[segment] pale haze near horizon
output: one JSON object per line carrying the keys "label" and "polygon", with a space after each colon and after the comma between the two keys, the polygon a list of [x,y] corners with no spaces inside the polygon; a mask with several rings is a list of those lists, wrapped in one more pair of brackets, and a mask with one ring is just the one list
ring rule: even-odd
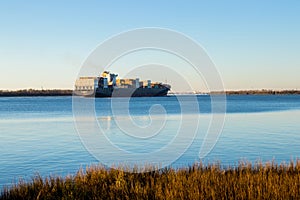
{"label": "pale haze near horizon", "polygon": [[[181,32],[192,38],[204,48],[215,64],[223,80],[225,89],[229,90],[250,89],[300,89],[299,75],[300,71],[300,1],[174,1],[166,2],[156,1],[146,2],[134,1],[130,3],[123,1],[111,1],[107,2],[87,1],[83,2],[75,1],[1,1],[0,6],[0,70],[0,89],[7,89],[11,90],[27,88],[43,89],[60,88],[72,88],[82,63],[99,44],[108,38],[121,32],[132,29],[146,27],[157,27],[166,28]],[[187,90],[178,83],[176,90]],[[155,79],[156,71],[154,71],[150,78]],[[198,80],[193,80],[196,85]]]}

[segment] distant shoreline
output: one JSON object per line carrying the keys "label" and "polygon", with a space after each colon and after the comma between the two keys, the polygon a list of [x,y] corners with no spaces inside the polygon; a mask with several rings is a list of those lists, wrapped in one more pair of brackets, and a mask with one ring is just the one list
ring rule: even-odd
{"label": "distant shoreline", "polygon": [[0,90],[0,97],[18,97],[35,96],[72,96],[73,90],[55,89],[40,90],[32,89],[24,89],[20,90],[11,91],[7,90]]}
{"label": "distant shoreline", "polygon": [[[263,89],[261,90],[247,90],[229,91],[225,91],[226,95],[293,95],[297,94],[296,95],[300,94],[300,90],[267,90]],[[209,94],[224,94],[224,92],[219,92],[215,91],[217,92],[212,92]]]}
{"label": "distant shoreline", "polygon": [[[231,95],[300,95],[300,90],[267,90],[263,89],[261,90],[239,90],[235,91],[231,90],[225,91],[213,91],[209,93],[201,92],[172,92],[168,94],[179,95],[187,95],[191,94],[202,95],[218,95],[222,94]],[[36,96],[72,96],[73,92],[73,90],[67,89],[49,89],[45,90],[29,89],[23,89],[21,90],[17,90],[13,91],[7,90],[0,90],[0,97],[17,97]]]}

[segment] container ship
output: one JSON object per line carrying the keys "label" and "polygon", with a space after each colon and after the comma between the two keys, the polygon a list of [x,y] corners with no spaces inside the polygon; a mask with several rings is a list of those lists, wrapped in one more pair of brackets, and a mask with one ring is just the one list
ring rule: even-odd
{"label": "container ship", "polygon": [[171,87],[169,84],[162,83],[156,82],[151,82],[151,80],[142,81],[138,78],[134,79],[122,79],[118,78],[118,74],[111,73],[108,71],[104,71],[101,76],[97,77],[81,77],[76,80],[74,94],[77,95],[89,97],[145,97],[162,96],[166,96]]}

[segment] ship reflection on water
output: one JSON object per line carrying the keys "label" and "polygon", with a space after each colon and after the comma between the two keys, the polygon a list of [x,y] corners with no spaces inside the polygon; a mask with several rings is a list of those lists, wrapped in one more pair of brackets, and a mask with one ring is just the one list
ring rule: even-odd
{"label": "ship reflection on water", "polygon": [[102,116],[97,118],[100,128],[104,131],[108,131],[115,127],[116,123],[115,120],[119,121],[120,120],[125,121],[125,123],[127,123],[126,121],[133,123],[138,127],[142,128],[146,128],[151,125],[152,121],[155,120],[161,120],[161,118],[157,116],[153,117],[153,115],[150,119],[150,116],[119,116],[115,117],[111,116]]}
{"label": "ship reflection on water", "polygon": [[111,125],[113,118],[112,116],[102,116],[104,117],[100,117],[96,118],[98,119],[98,122],[100,126],[103,130],[110,130],[111,126]]}

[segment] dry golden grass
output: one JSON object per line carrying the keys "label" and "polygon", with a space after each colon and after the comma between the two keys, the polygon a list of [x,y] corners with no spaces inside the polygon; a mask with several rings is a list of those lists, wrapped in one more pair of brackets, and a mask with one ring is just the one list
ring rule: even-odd
{"label": "dry golden grass", "polygon": [[108,170],[101,166],[94,166],[90,167],[85,170],[80,170],[75,176],[59,177],[51,177],[44,179],[39,176],[34,177],[31,182],[21,182],[10,188],[4,188],[1,194],[0,199],[131,199],[235,199],[300,199],[300,160],[286,164],[279,164],[271,163],[250,165],[250,163],[240,163],[238,167],[229,167],[225,169],[218,164],[204,165],[200,163],[190,167],[178,169],[166,168],[145,173],[127,173],[121,170],[112,169]]}

